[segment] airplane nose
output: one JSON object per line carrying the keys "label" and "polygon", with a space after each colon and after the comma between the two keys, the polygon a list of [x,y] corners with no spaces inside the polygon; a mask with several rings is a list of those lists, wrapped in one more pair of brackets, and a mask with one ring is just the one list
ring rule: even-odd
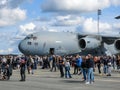
{"label": "airplane nose", "polygon": [[18,49],[21,50],[19,51],[23,53],[24,50],[23,49],[22,42],[24,41],[21,41],[18,46]]}
{"label": "airplane nose", "polygon": [[23,40],[19,43],[18,48],[20,51],[22,53],[26,55],[32,54],[31,53],[30,48],[31,47],[27,46],[27,42],[29,42],[27,40]]}

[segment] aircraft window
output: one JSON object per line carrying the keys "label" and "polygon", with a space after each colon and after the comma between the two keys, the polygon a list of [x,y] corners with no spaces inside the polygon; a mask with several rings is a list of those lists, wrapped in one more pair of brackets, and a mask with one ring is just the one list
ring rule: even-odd
{"label": "aircraft window", "polygon": [[32,33],[31,35],[26,37],[25,39],[31,39],[36,40],[38,38],[34,36],[33,35]]}
{"label": "aircraft window", "polygon": [[30,39],[30,37],[26,37],[25,39]]}
{"label": "aircraft window", "polygon": [[30,39],[30,37],[27,37],[27,39]]}
{"label": "aircraft window", "polygon": [[31,45],[33,43],[31,42],[27,42],[28,45]]}
{"label": "aircraft window", "polygon": [[36,40],[37,38],[38,37],[33,37],[33,40]]}
{"label": "aircraft window", "polygon": [[36,47],[38,44],[36,41],[35,43]]}
{"label": "aircraft window", "polygon": [[90,41],[87,41],[87,43],[90,43]]}
{"label": "aircraft window", "polygon": [[62,47],[60,46],[57,48],[62,49]]}

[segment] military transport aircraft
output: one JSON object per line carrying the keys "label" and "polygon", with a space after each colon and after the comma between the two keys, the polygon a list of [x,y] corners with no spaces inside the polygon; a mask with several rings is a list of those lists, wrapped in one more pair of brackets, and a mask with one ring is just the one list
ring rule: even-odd
{"label": "military transport aircraft", "polygon": [[120,53],[120,36],[114,36],[98,35],[80,34],[79,33],[61,32],[54,32],[42,31],[40,32],[34,33],[27,36],[20,42],[18,47],[21,52],[26,55],[42,55],[55,54],[62,55],[80,53],[85,55],[86,54],[90,53],[96,55],[100,55],[109,54],[107,53],[115,54]]}

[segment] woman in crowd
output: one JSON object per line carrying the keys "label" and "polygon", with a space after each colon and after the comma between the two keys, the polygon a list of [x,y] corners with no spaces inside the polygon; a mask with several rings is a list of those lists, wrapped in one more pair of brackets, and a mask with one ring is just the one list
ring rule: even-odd
{"label": "woman in crowd", "polygon": [[60,75],[62,76],[59,77],[64,77],[64,69],[63,71],[64,63],[63,58],[60,56],[58,56],[58,63],[60,71]]}

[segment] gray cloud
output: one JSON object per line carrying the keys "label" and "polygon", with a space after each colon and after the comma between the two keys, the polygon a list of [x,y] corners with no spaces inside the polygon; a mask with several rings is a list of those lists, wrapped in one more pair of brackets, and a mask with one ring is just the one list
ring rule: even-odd
{"label": "gray cloud", "polygon": [[[76,32],[84,33],[97,34],[98,32],[97,21],[92,19],[93,18],[86,18],[82,24],[76,28]],[[112,24],[103,22],[99,22],[99,30],[101,34],[108,34],[106,35],[113,34],[111,35],[115,34],[118,34],[119,32],[120,27],[120,23],[114,23]]]}
{"label": "gray cloud", "polygon": [[24,10],[19,9],[21,8],[10,9],[2,8],[4,9],[0,9],[0,27],[8,26],[13,25],[20,21],[24,20],[26,17],[26,11]]}
{"label": "gray cloud", "polygon": [[113,5],[113,6],[117,6],[120,5],[120,1],[118,0],[44,0],[42,4],[41,3],[41,8],[43,12],[48,12],[61,13],[59,14],[64,13],[68,13],[66,14],[71,13],[78,13],[93,12],[99,10],[97,9],[102,9],[107,8]]}
{"label": "gray cloud", "polygon": [[26,17],[26,11],[21,9],[20,9],[19,5],[25,1],[27,0],[0,0],[0,28],[3,27],[13,25],[20,21],[24,20]]}
{"label": "gray cloud", "polygon": [[41,4],[42,11],[47,12],[62,12],[66,13],[64,12],[68,13],[72,13],[79,12],[79,13],[84,12],[88,12],[95,11],[100,8],[103,9],[101,8],[106,8],[110,6],[111,4],[110,0],[44,0],[43,4]]}
{"label": "gray cloud", "polygon": [[45,17],[39,17],[35,19],[34,20],[34,21],[38,21],[42,22],[43,20],[43,22],[50,21],[52,19]]}
{"label": "gray cloud", "polygon": [[55,26],[72,26],[81,24],[84,20],[84,17],[74,16],[76,15],[68,15],[66,16],[57,16],[56,19],[55,17],[53,22],[52,25]]}
{"label": "gray cloud", "polygon": [[9,8],[16,8],[25,1],[27,0],[1,0],[0,3],[0,8],[6,8],[4,7]]}
{"label": "gray cloud", "polygon": [[18,41],[14,40],[13,37],[15,34],[15,32],[8,31],[7,33],[4,31],[3,30],[0,34],[0,38],[1,36],[0,42],[2,42],[4,43],[1,43],[0,52],[0,54],[3,54],[14,53],[12,52],[16,49],[17,50]]}

